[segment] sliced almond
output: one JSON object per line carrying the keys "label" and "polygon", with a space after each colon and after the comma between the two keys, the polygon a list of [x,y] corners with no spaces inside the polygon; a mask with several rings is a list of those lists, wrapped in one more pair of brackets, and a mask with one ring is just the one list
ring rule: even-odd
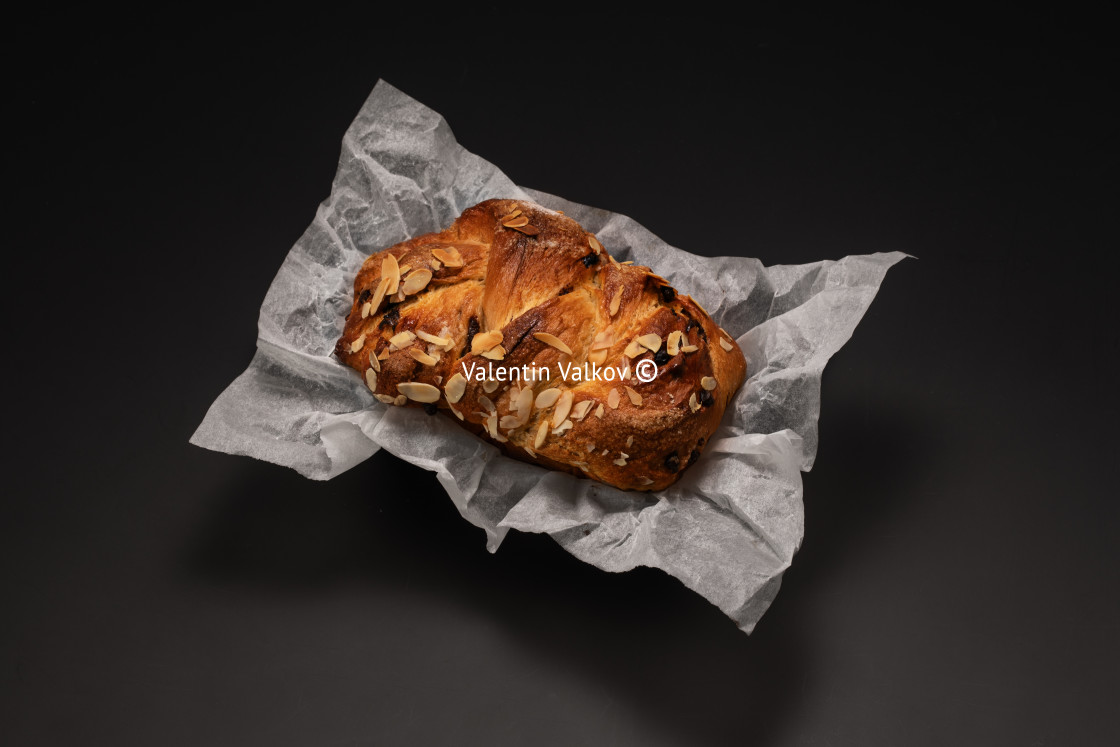
{"label": "sliced almond", "polygon": [[717,380],[712,377],[706,376],[701,379],[701,385],[704,389],[709,391],[714,390],[717,386]]}
{"label": "sliced almond", "polygon": [[519,209],[515,209],[514,211],[500,219],[501,222],[504,223],[513,219],[520,215],[523,212]]}
{"label": "sliced almond", "polygon": [[641,406],[643,401],[642,396],[632,388],[629,386],[625,386],[624,388],[631,402],[635,406]]}
{"label": "sliced almond", "polygon": [[506,415],[501,417],[499,424],[502,429],[507,430],[511,430],[520,427],[524,423],[515,415]]}
{"label": "sliced almond", "polygon": [[690,396],[688,403],[691,410],[695,412],[699,410],[700,406],[697,400],[697,395],[694,391]]}
{"label": "sliced almond", "polygon": [[409,264],[399,265],[399,272],[402,279],[412,270],[412,266]]}
{"label": "sliced almond", "polygon": [[464,261],[457,248],[451,247],[449,251],[442,248],[436,248],[431,251],[435,258],[449,268],[463,267]]}
{"label": "sliced almond", "polygon": [[691,353],[695,352],[699,349],[698,346],[689,344],[690,345],[685,345],[680,348],[681,351],[685,353]]}
{"label": "sliced almond", "polygon": [[372,391],[376,391],[377,383],[377,372],[372,369],[366,369],[365,373],[365,377],[368,388]]}
{"label": "sliced almond", "polygon": [[585,450],[589,453],[595,452],[594,451],[596,447],[595,443],[590,443],[586,446]]}
{"label": "sliced almond", "polygon": [[385,404],[394,404],[396,398],[392,395],[378,394],[373,395],[380,401]]}
{"label": "sliced almond", "polygon": [[640,343],[635,339],[630,342],[624,350],[624,354],[629,357],[632,358],[636,357],[644,352]]}
{"label": "sliced almond", "polygon": [[621,396],[617,388],[612,388],[608,395],[607,404],[612,409],[617,409],[620,402]]}
{"label": "sliced almond", "polygon": [[636,338],[639,343],[650,351],[656,353],[661,346],[662,340],[660,336],[654,333],[649,333]]}
{"label": "sliced almond", "polygon": [[599,241],[593,235],[589,237],[589,245],[596,255],[600,254],[603,248]]}
{"label": "sliced almond", "polygon": [[502,345],[498,345],[480,354],[484,357],[493,360],[503,360],[505,356],[506,351]]}
{"label": "sliced almond", "polygon": [[502,225],[508,228],[516,228],[527,225],[529,221],[528,217],[522,215],[502,222]]}
{"label": "sliced almond", "polygon": [[630,378],[630,366],[628,361],[623,360],[624,367],[623,368],[620,377],[620,381],[625,380]]}
{"label": "sliced almond", "polygon": [[429,264],[430,269],[434,272],[438,272],[442,266],[441,262],[437,259],[433,258]]}
{"label": "sliced almond", "polygon": [[613,345],[615,340],[613,331],[606,329],[597,334],[593,341],[590,349],[594,351],[602,349],[609,348]]}
{"label": "sliced almond", "polygon": [[533,391],[530,387],[526,387],[520,391],[516,399],[517,418],[522,426],[527,423],[531,414],[534,399],[533,395]]}
{"label": "sliced almond", "polygon": [[558,388],[548,388],[538,394],[534,403],[538,409],[544,409],[553,406],[561,395],[561,390]]}
{"label": "sliced almond", "polygon": [[632,435],[627,438],[626,445],[627,447],[631,447],[633,444],[634,438]]}
{"label": "sliced almond", "polygon": [[432,344],[437,345],[445,349],[451,341],[450,339],[434,335],[417,329],[416,334],[420,339]]}
{"label": "sliced almond", "polygon": [[459,411],[452,407],[448,409],[450,409],[461,421],[465,420],[464,416]]}
{"label": "sliced almond", "polygon": [[366,335],[363,333],[356,339],[351,343],[351,352],[356,353],[361,350],[365,343]]}
{"label": "sliced almond", "polygon": [[531,447],[525,446],[524,449],[532,458],[536,458],[536,454],[535,452]]}
{"label": "sliced almond", "polygon": [[572,419],[579,421],[583,420],[587,415],[591,408],[594,404],[594,400],[584,400],[574,405],[571,412]]}
{"label": "sliced almond", "polygon": [[682,331],[678,330],[671,332],[667,339],[666,346],[666,350],[670,356],[674,356],[678,354],[680,349],[680,342],[683,335]]}
{"label": "sliced almond", "polygon": [[492,393],[498,389],[499,383],[495,380],[488,379],[483,382],[482,389],[487,393]]}
{"label": "sliced almond", "polygon": [[595,414],[597,418],[602,419],[605,411],[604,406],[601,402],[596,409]]}
{"label": "sliced almond", "polygon": [[400,394],[394,398],[394,404],[397,406],[403,406],[407,403],[407,398],[404,394]]}
{"label": "sliced almond", "polygon": [[383,259],[381,271],[382,278],[387,279],[387,283],[385,291],[385,295],[391,296],[397,292],[400,279],[400,269],[395,256],[390,253]]}
{"label": "sliced almond", "polygon": [[380,372],[381,369],[379,360],[375,354],[371,351],[368,356],[369,361],[372,369],[377,372]]}
{"label": "sliced almond", "polygon": [[397,385],[398,391],[407,398],[418,402],[427,403],[433,403],[438,401],[440,397],[440,392],[438,388],[429,384],[420,382],[402,382]]}
{"label": "sliced almond", "polygon": [[552,422],[553,428],[557,428],[567,417],[572,407],[574,396],[572,390],[566,390],[561,394],[556,403],[552,418]]}
{"label": "sliced almond", "polygon": [[401,349],[411,344],[416,339],[416,335],[410,331],[404,331],[393,336],[389,339],[389,343],[392,349]]}
{"label": "sliced almond", "polygon": [[549,427],[549,423],[547,419],[543,419],[539,426],[534,439],[534,448],[539,449],[543,444],[547,436]]}
{"label": "sliced almond", "polygon": [[457,403],[461,398],[465,392],[466,384],[466,380],[461,373],[457,372],[448,379],[444,389],[445,395],[449,403]]}
{"label": "sliced almond", "polygon": [[620,466],[627,466],[627,461],[628,455],[620,452],[621,456],[620,458],[613,461],[614,464]]}
{"label": "sliced almond", "polygon": [[587,357],[588,362],[598,365],[602,365],[605,361],[608,354],[609,350],[604,348],[590,353]]}
{"label": "sliced almond", "polygon": [[472,354],[477,355],[491,349],[503,341],[503,336],[500,330],[480,333],[475,335],[472,340],[471,349]]}
{"label": "sliced almond", "polygon": [[724,337],[720,337],[719,341],[722,348],[726,351],[730,352],[734,347],[732,343],[728,339]]}
{"label": "sliced almond", "polygon": [[561,424],[553,429],[552,432],[553,435],[561,435],[568,430],[569,430],[574,426],[573,422],[569,419],[565,419]]}
{"label": "sliced almond", "polygon": [[388,347],[386,347],[377,355],[377,359],[380,361],[386,360],[389,356],[390,352]]}
{"label": "sliced almond", "polygon": [[640,482],[643,486],[647,486],[653,484],[654,480],[644,476],[640,478]]}
{"label": "sliced almond", "polygon": [[435,365],[439,359],[430,355],[415,347],[412,347],[407,350],[410,356],[419,362],[425,365]]}
{"label": "sliced almond", "polygon": [[370,313],[376,313],[380,305],[386,294],[389,282],[388,278],[383,276],[378,285],[370,301]]}
{"label": "sliced almond", "polygon": [[362,305],[361,310],[361,318],[365,319],[369,316],[371,305],[369,300]]}
{"label": "sliced almond", "polygon": [[497,409],[493,402],[486,396],[483,395],[478,397],[478,404],[484,408],[488,413],[493,414],[497,412]]}
{"label": "sliced almond", "polygon": [[609,312],[612,317],[616,315],[619,309],[623,294],[622,289],[618,289],[610,302]]}
{"label": "sliced almond", "polygon": [[572,355],[572,351],[570,347],[559,338],[549,333],[534,333],[534,337],[538,340],[559,350],[568,355]]}
{"label": "sliced almond", "polygon": [[535,227],[531,225],[525,225],[521,226],[513,226],[514,230],[516,230],[524,234],[532,236],[538,235],[540,231]]}
{"label": "sliced almond", "polygon": [[417,293],[428,285],[432,277],[432,272],[427,269],[423,269],[415,271],[405,280],[400,289],[405,295],[411,295]]}

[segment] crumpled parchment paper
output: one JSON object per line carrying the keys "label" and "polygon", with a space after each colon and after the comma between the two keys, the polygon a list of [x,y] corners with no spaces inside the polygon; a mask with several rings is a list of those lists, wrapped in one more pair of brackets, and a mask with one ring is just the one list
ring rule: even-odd
{"label": "crumpled parchment paper", "polygon": [[[381,448],[434,473],[466,520],[484,529],[494,552],[509,529],[548,534],[579,559],[614,573],[645,565],[664,570],[723,610],[743,631],[750,632],[773,600],[803,536],[802,471],[810,469],[816,450],[821,372],[829,358],[848,340],[891,266],[906,255],[894,252],[795,266],[764,267],[758,260],[738,257],[705,258],[671,247],[629,218],[516,186],[496,167],[462,148],[437,113],[380,80],[346,133],[332,192],[284,261],[262,304],[256,353],[248,369],[219,396],[190,440],[198,446],[284,464],[313,479],[328,479],[355,466]],[[359,375],[331,357],[350,305],[355,274],[368,254],[450,224],[462,210],[487,198],[527,198],[566,213],[596,235],[616,258],[647,265],[681,291],[699,300],[720,326],[736,337],[747,358],[748,377],[702,456],[672,488],[657,494],[633,493],[513,460],[444,417],[429,417],[420,409],[389,407],[375,400]]]}

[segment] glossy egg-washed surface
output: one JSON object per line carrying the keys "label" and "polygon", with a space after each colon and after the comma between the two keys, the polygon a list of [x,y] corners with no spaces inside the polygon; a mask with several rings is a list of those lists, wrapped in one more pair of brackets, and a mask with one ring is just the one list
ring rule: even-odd
{"label": "glossy egg-washed surface", "polygon": [[[356,277],[354,301],[335,355],[362,374],[377,398],[386,404],[422,407],[433,415],[441,411],[518,459],[584,476],[627,490],[656,491],[673,483],[699,456],[747,372],[744,356],[734,341],[689,297],[681,295],[646,267],[618,264],[592,234],[562,214],[525,201],[489,200],[468,209],[445,231],[418,237],[369,256]],[[464,380],[473,364],[482,368],[549,368],[550,380],[503,382]],[[589,359],[626,374],[626,380],[598,381],[561,377],[568,364],[581,369]],[[635,375],[638,362],[649,357],[657,364],[657,377],[644,383]]]}

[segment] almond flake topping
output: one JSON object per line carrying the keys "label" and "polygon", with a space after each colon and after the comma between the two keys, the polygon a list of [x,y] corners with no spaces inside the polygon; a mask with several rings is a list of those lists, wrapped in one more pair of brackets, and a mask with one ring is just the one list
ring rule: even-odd
{"label": "almond flake topping", "polygon": [[495,414],[497,411],[497,409],[493,402],[486,396],[483,395],[478,397],[478,404],[481,406],[491,414]]}
{"label": "almond flake topping", "polygon": [[377,360],[386,360],[389,356],[390,352],[388,347],[385,347],[377,356]]}
{"label": "almond flake topping", "polygon": [[432,277],[432,272],[427,269],[421,269],[411,274],[402,285],[400,291],[406,295],[411,295],[418,292],[427,286]]}
{"label": "almond flake topping", "polygon": [[599,241],[593,236],[589,236],[589,245],[596,255],[600,254],[603,248]]}
{"label": "almond flake topping", "polygon": [[514,211],[500,219],[502,223],[512,220],[518,216],[523,212],[519,209],[515,209]]}
{"label": "almond flake topping", "polygon": [[629,386],[624,386],[626,392],[631,402],[635,406],[641,406],[643,399],[641,395]]}
{"label": "almond flake topping", "polygon": [[399,272],[402,279],[412,270],[412,266],[409,264],[405,264],[403,265],[399,265]]}
{"label": "almond flake topping", "polygon": [[408,346],[416,339],[416,335],[410,331],[405,331],[392,336],[389,340],[390,350],[401,349]]}
{"label": "almond flake topping", "polygon": [[601,402],[596,409],[595,414],[597,418],[602,419],[604,412],[604,406]]}
{"label": "almond flake topping", "polygon": [[361,335],[351,343],[351,352],[355,353],[361,350],[365,343],[366,336],[364,333]]}
{"label": "almond flake topping", "polygon": [[380,372],[380,363],[378,359],[375,354],[371,351],[368,356],[369,361],[372,369],[377,372]]}
{"label": "almond flake topping", "polygon": [[520,425],[525,425],[528,421],[530,417],[533,405],[533,390],[527,387],[519,391],[516,402],[517,417]]}
{"label": "almond flake topping", "polygon": [[610,303],[609,312],[612,317],[617,314],[622,298],[622,289],[620,288],[615,293]]}
{"label": "almond flake topping", "polygon": [[624,354],[629,357],[632,358],[642,354],[643,350],[639,342],[635,339],[630,342],[624,350]]}
{"label": "almond flake topping", "polygon": [[612,388],[608,396],[607,404],[612,409],[617,409],[621,398],[620,394],[617,388]]}
{"label": "almond flake topping", "polygon": [[364,319],[368,317],[370,312],[371,303],[368,301],[362,305],[361,312],[361,318]]}
{"label": "almond flake topping", "polygon": [[444,389],[446,397],[449,403],[457,403],[465,393],[466,381],[461,373],[457,372],[448,379]]}
{"label": "almond flake topping", "polygon": [[630,448],[633,444],[634,438],[632,435],[627,438],[626,446]]}
{"label": "almond flake topping", "polygon": [[527,225],[529,222],[528,216],[523,216],[515,217],[507,221],[503,221],[502,225],[508,228],[516,228]]}
{"label": "almond flake topping", "polygon": [[484,357],[493,360],[503,360],[505,356],[506,350],[500,344],[480,354]]}
{"label": "almond flake topping", "polygon": [[549,333],[534,333],[534,337],[538,340],[546,344],[555,348],[568,355],[572,355],[572,351],[570,347],[559,338]]}
{"label": "almond flake topping", "polygon": [[489,350],[499,344],[503,341],[503,336],[500,330],[493,331],[476,334],[472,339],[471,349],[471,353],[477,355]]}
{"label": "almond flake topping", "polygon": [[536,398],[535,404],[538,409],[544,409],[550,407],[556,403],[560,396],[561,392],[560,388],[548,388],[539,393]]}
{"label": "almond flake topping", "polygon": [[598,333],[594,339],[590,349],[594,351],[611,347],[614,342],[614,334],[609,328]]}
{"label": "almond flake topping", "polygon": [[417,329],[416,334],[420,339],[432,344],[446,349],[452,341],[451,339],[438,336]]}
{"label": "almond flake topping", "polygon": [[695,352],[699,349],[697,345],[688,344],[690,345],[685,345],[680,348],[681,351],[685,353],[690,353]]}
{"label": "almond flake topping", "polygon": [[391,296],[397,292],[400,279],[400,270],[395,256],[391,254],[387,254],[382,263],[381,274],[383,279],[387,279],[385,294]]}
{"label": "almond flake topping", "polygon": [[521,420],[515,415],[506,415],[501,417],[499,424],[502,429],[511,430],[520,427],[522,424]]}
{"label": "almond flake topping", "polygon": [[445,266],[449,268],[455,268],[464,266],[464,261],[457,248],[452,247],[448,250],[441,248],[436,248],[432,250],[432,255]]}
{"label": "almond flake topping", "polygon": [[574,405],[572,409],[571,416],[574,420],[579,421],[583,420],[591,410],[591,408],[594,404],[594,400],[584,400]]}
{"label": "almond flake topping", "polygon": [[697,400],[697,396],[695,392],[690,395],[689,402],[689,406],[693,413],[697,411],[701,408]]}
{"label": "almond flake topping", "polygon": [[394,404],[395,399],[392,395],[378,394],[373,395],[380,401],[385,404]]}
{"label": "almond flake topping", "polygon": [[561,435],[565,432],[573,427],[573,422],[569,419],[565,419],[561,424],[552,430],[552,435]]}
{"label": "almond flake topping", "polygon": [[464,416],[459,411],[452,407],[450,408],[449,408],[461,421],[465,420]]}
{"label": "almond flake topping", "polygon": [[372,369],[366,369],[365,373],[365,377],[368,388],[372,391],[375,391],[377,386],[377,373]]}
{"label": "almond flake topping", "polygon": [[637,342],[650,351],[656,353],[661,346],[662,340],[660,336],[653,333],[638,336]]}
{"label": "almond flake topping", "polygon": [[438,401],[440,397],[439,389],[429,384],[420,382],[402,382],[397,385],[398,391],[407,398],[418,402],[427,403],[433,403]]}
{"label": "almond flake topping", "polygon": [[380,305],[386,294],[389,281],[389,278],[383,276],[378,285],[373,296],[369,302],[370,306],[370,313],[376,313]]}
{"label": "almond flake topping", "polygon": [[602,365],[605,361],[609,350],[605,348],[590,353],[587,357],[587,361],[596,365]]}
{"label": "almond flake topping", "polygon": [[407,398],[403,393],[394,398],[394,404],[397,406],[403,406],[407,403]]}
{"label": "almond flake topping", "polygon": [[433,365],[438,362],[438,358],[430,355],[415,347],[408,348],[409,355],[414,359],[425,365]]}
{"label": "almond flake topping", "polygon": [[556,404],[552,417],[552,424],[554,428],[558,428],[565,420],[571,410],[574,394],[570,389],[561,394]]}
{"label": "almond flake topping", "polygon": [[434,272],[438,272],[441,268],[441,262],[437,259],[433,258],[429,264],[430,269]]}
{"label": "almond flake topping", "polygon": [[496,380],[488,379],[483,382],[482,389],[487,393],[492,393],[497,390],[499,384]]}
{"label": "almond flake topping", "polygon": [[620,452],[620,458],[613,461],[613,463],[619,466],[626,466],[627,464],[628,455],[624,453]]}
{"label": "almond flake topping", "polygon": [[652,484],[655,482],[654,481],[647,477],[642,476],[644,477],[641,478],[641,483],[643,486],[647,486]]}
{"label": "almond flake topping", "polygon": [[549,423],[546,418],[539,425],[534,441],[534,448],[539,449],[543,444],[547,435]]}
{"label": "almond flake topping", "polygon": [[666,346],[666,350],[671,357],[677,355],[680,349],[680,342],[683,335],[682,331],[678,330],[671,332],[667,339]]}
{"label": "almond flake topping", "polygon": [[704,389],[709,391],[714,390],[717,386],[717,382],[715,378],[706,376],[701,379],[701,385]]}
{"label": "almond flake topping", "polygon": [[724,337],[720,337],[719,341],[721,346],[724,350],[729,352],[733,349],[733,345],[728,339]]}

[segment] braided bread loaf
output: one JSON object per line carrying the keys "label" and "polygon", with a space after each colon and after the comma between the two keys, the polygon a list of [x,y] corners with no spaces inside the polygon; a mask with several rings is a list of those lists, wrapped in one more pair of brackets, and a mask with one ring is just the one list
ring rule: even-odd
{"label": "braided bread loaf", "polygon": [[592,478],[625,490],[651,491],[669,487],[698,456],[719,423],[728,402],[744,381],[746,366],[742,351],[693,299],[681,295],[646,267],[618,264],[589,232],[562,214],[525,201],[489,200],[466,210],[447,230],[406,241],[370,256],[356,276],[354,300],[335,356],[362,374],[376,397],[387,404],[423,406],[430,415],[442,410],[475,433],[498,444],[510,457]]}

